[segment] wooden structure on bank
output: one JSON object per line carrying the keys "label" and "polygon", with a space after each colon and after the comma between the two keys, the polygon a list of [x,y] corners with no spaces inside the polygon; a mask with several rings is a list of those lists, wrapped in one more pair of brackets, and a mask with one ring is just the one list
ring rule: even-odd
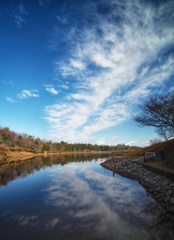
{"label": "wooden structure on bank", "polygon": [[131,150],[117,150],[113,152],[112,153],[112,157],[116,157],[121,156],[127,153],[133,151]]}

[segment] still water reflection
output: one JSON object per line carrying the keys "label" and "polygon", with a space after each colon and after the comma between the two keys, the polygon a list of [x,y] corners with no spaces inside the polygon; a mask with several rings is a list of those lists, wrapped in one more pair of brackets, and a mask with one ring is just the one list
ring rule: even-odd
{"label": "still water reflection", "polygon": [[34,158],[25,162],[8,164],[6,163],[0,166],[0,238],[5,239],[68,239],[86,239],[101,239],[110,240],[115,239],[119,240],[148,239],[160,239],[155,228],[150,227],[153,221],[153,216],[149,215],[145,215],[143,211],[150,202],[155,202],[146,193],[142,187],[136,182],[122,177],[117,174],[113,176],[111,172],[103,168],[100,164],[106,157],[97,155],[83,156],[78,155],[76,156],[66,156],[47,158]]}

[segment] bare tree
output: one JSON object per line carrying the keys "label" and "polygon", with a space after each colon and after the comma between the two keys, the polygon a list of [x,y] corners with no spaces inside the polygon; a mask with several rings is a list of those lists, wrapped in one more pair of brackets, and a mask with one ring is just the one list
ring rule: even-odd
{"label": "bare tree", "polygon": [[150,145],[154,145],[158,143],[162,142],[161,139],[152,139],[149,141]]}
{"label": "bare tree", "polygon": [[160,136],[164,137],[165,140],[167,140],[174,136],[174,128],[173,128],[170,126],[165,125],[161,127],[156,129],[156,131],[159,135]]}
{"label": "bare tree", "polygon": [[133,117],[133,120],[137,122],[140,126],[152,126],[156,128],[157,133],[161,136],[163,136],[166,140],[173,136],[174,136],[174,94],[168,94],[170,95],[158,96],[160,95],[152,96],[150,97],[147,102],[146,102],[140,106],[140,110],[141,110],[140,114],[137,115]]}

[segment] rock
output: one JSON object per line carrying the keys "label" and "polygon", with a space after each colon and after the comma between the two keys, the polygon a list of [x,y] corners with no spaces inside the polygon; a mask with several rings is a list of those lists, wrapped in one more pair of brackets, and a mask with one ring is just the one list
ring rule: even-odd
{"label": "rock", "polygon": [[164,190],[168,190],[172,188],[168,185],[167,185],[163,187]]}
{"label": "rock", "polygon": [[[170,190],[169,190],[165,192],[166,197],[167,196],[171,195],[172,191]],[[164,190],[165,190],[165,189],[164,188]]]}
{"label": "rock", "polygon": [[174,206],[171,206],[167,207],[166,211],[169,212],[174,213]]}
{"label": "rock", "polygon": [[156,191],[160,191],[161,189],[161,187],[157,187],[156,190]]}
{"label": "rock", "polygon": [[161,186],[164,186],[162,187],[169,185],[169,181],[167,180],[161,182]]}
{"label": "rock", "polygon": [[151,171],[151,170],[147,169],[147,165],[146,167],[140,163],[131,161],[130,159],[112,159],[101,165],[123,176],[131,179],[136,180],[146,189],[147,194],[154,198],[160,204],[164,211],[169,213],[171,214],[168,214],[173,216],[174,210],[174,183],[170,178],[170,180],[166,177],[164,176]]}
{"label": "rock", "polygon": [[171,198],[170,201],[170,203],[174,205],[174,198]]}

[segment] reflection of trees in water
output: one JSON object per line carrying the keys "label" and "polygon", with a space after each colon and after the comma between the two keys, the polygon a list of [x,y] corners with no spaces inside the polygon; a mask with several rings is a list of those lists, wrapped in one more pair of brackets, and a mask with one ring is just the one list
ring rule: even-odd
{"label": "reflection of trees in water", "polygon": [[96,160],[100,158],[106,158],[110,155],[106,154],[86,154],[80,155],[82,154],[65,155],[61,154],[63,155],[44,157],[35,157],[24,161],[20,160],[12,162],[9,163],[8,161],[1,163],[0,168],[0,183],[1,185],[5,185],[10,181],[14,180],[18,177],[20,177],[24,178],[29,174],[34,173],[35,171],[39,171],[42,168],[54,165],[55,164],[61,164],[62,166],[71,162],[87,162],[96,159]]}
{"label": "reflection of trees in water", "polygon": [[27,176],[28,174],[32,173],[37,170],[38,170],[43,166],[42,162],[40,158],[35,158],[27,160],[24,161],[20,161],[8,163],[8,162],[3,163],[0,167],[0,184],[5,185],[10,181],[11,181],[17,178],[17,177],[21,177],[23,178]]}

